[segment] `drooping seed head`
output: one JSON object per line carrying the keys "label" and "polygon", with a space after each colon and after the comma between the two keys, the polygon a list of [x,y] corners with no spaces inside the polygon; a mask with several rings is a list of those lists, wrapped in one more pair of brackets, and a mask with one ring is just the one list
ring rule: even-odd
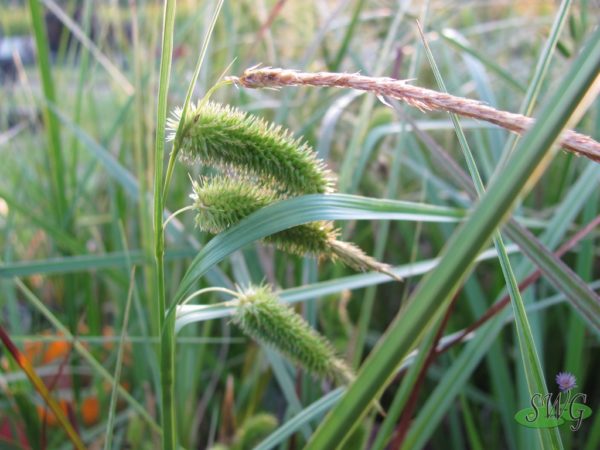
{"label": "drooping seed head", "polygon": [[[214,234],[220,233],[239,222],[254,212],[279,200],[279,195],[246,178],[230,178],[220,176],[201,180],[201,183],[193,182],[193,192],[192,197],[197,214],[196,223],[201,230]],[[370,257],[354,244],[337,240],[339,233],[331,221],[317,221],[290,228],[266,237],[264,241],[272,244],[280,250],[300,256],[307,254],[340,262],[359,271],[373,270],[388,274],[396,279],[400,279],[391,272],[389,266],[381,263]]]}
{"label": "drooping seed head", "polygon": [[231,168],[240,174],[252,175],[261,178],[266,185],[272,186],[275,190],[292,196],[299,195],[332,192],[333,176],[309,145],[299,139],[294,138],[291,133],[280,126],[269,123],[262,119],[231,107],[211,102],[200,102],[197,106],[189,108],[186,117],[181,117],[181,111],[175,111],[173,118],[168,123],[173,140],[180,121],[184,121],[176,143],[183,159],[198,160],[204,164],[219,168]]}
{"label": "drooping seed head", "polygon": [[193,192],[190,196],[194,202],[194,207],[197,212],[196,219],[196,224],[201,230],[214,234],[220,233],[256,211],[276,201],[278,197],[273,193],[246,179],[232,178],[221,176],[201,179],[200,182],[192,181]]}
{"label": "drooping seed head", "polygon": [[[197,211],[196,224],[201,230],[217,234],[236,224],[252,213],[279,200],[277,194],[265,189],[248,179],[240,178],[227,178],[219,176],[193,183],[193,191],[192,198]],[[331,222],[320,221],[305,224],[284,230],[267,237],[265,241],[274,245],[281,250],[301,256],[307,253],[319,256],[327,256],[330,250],[329,242],[338,235]]]}
{"label": "drooping seed head", "polygon": [[239,303],[233,317],[233,322],[241,328],[243,332],[257,341],[271,346],[310,373],[317,377],[333,379],[341,383],[347,383],[352,380],[353,374],[346,364],[337,357],[330,343],[307,323],[304,319],[289,307],[280,303],[277,297],[269,287],[264,286],[250,288],[240,296]]}

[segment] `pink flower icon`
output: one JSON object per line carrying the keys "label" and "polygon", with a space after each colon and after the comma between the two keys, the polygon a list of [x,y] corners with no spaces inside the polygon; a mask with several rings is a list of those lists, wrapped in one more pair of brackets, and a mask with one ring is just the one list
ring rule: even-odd
{"label": "pink flower icon", "polygon": [[577,386],[576,383],[576,379],[574,375],[568,372],[559,372],[556,376],[555,380],[561,392],[566,392],[572,389]]}

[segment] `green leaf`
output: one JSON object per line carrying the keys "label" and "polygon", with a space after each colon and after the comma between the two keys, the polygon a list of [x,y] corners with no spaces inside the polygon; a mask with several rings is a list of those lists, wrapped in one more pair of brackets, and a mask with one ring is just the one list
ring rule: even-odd
{"label": "green leaf", "polygon": [[[291,304],[339,293],[349,290],[355,290],[395,281],[388,276],[376,272],[358,274],[287,289],[280,291],[277,295],[281,298],[282,302]],[[195,305],[186,304],[177,307],[177,314],[175,330],[176,334],[188,324],[209,320],[228,317],[233,313],[234,308],[220,305],[203,304]],[[395,275],[405,279],[422,275],[432,270],[439,263],[439,259],[435,258],[395,267],[392,271]],[[477,261],[489,260],[497,257],[496,249],[488,249],[478,256]],[[508,253],[517,252],[517,246],[510,244],[507,248]]]}

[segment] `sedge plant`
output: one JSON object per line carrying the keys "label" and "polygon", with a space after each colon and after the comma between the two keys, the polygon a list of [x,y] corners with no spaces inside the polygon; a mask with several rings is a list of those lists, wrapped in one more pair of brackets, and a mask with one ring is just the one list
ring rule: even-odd
{"label": "sedge plant", "polygon": [[[192,208],[197,212],[196,225],[204,231],[218,235],[259,210],[282,200],[303,195],[333,193],[334,177],[309,146],[282,128],[233,108],[212,103],[205,97],[197,105],[176,110],[168,125],[170,138],[174,143],[173,155],[178,154],[184,161],[211,166],[220,171],[219,175],[192,182]],[[233,320],[247,335],[276,348],[309,372],[345,383],[350,382],[353,377],[346,365],[334,355],[332,347],[303,321],[294,311],[280,307],[269,289],[262,287],[253,289],[239,298],[239,309]],[[379,263],[353,244],[338,239],[340,232],[329,221],[318,221],[295,226],[266,237],[265,241],[286,252],[298,255],[311,254],[315,256],[341,262],[357,270],[375,270],[400,280],[386,264]],[[163,396],[172,397],[172,375],[174,368],[173,314],[168,314],[162,328],[163,340],[161,349],[164,367],[169,367],[170,374],[163,373]],[[172,427],[171,438],[165,445],[172,445],[177,442],[174,436],[174,422],[167,423],[162,425]],[[163,408],[172,405],[172,398],[163,398]],[[173,421],[174,409],[164,410]]]}
{"label": "sedge plant", "polygon": [[[207,183],[194,183],[194,205],[198,211],[197,224],[204,230],[217,233],[241,221],[248,215],[272,203],[292,197],[310,194],[325,194],[333,191],[333,177],[309,146],[280,127],[226,106],[222,106],[208,101],[213,90],[229,81],[216,84],[196,106],[191,104],[191,95],[206,51],[208,40],[222,2],[219,2],[183,107],[175,111],[172,120],[168,121],[166,111],[166,93],[168,89],[174,20],[175,2],[166,1],[165,5],[159,91],[155,162],[154,211],[155,255],[157,278],[159,328],[162,336],[160,351],[161,365],[163,449],[176,449],[177,443],[174,398],[175,344],[174,333],[175,317],[173,305],[167,308],[164,279],[164,235],[163,208],[176,157],[212,166],[221,170],[221,177]],[[285,230],[269,238],[277,247],[295,254],[313,253],[317,256],[340,261],[359,270],[376,270],[398,279],[386,266],[369,257],[354,245],[337,239],[339,233],[330,222],[316,222]],[[349,381],[351,377],[341,363],[331,355],[329,347],[322,342],[319,359],[330,359],[336,362],[337,372],[330,368],[316,373]],[[163,166],[165,133],[168,129],[174,143],[163,185]],[[290,311],[279,311],[278,320],[295,324],[290,330],[301,330],[302,322]],[[251,302],[247,300],[245,304],[260,305],[243,311],[268,311],[272,314],[279,310],[270,302]],[[238,323],[249,335],[257,337],[251,331],[252,315],[244,314]],[[227,172],[234,172],[236,181],[226,181]],[[268,297],[267,290],[259,288],[260,298]],[[277,339],[261,336],[277,347]],[[261,188],[251,187],[254,182]],[[312,336],[308,331],[304,336]]]}

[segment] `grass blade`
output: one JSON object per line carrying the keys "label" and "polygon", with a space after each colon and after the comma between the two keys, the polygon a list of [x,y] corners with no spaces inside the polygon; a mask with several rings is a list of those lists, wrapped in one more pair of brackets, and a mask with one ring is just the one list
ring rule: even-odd
{"label": "grass blade", "polygon": [[[530,397],[537,393],[544,395],[548,393],[547,387],[538,353],[515,275],[512,267],[500,232],[496,232],[493,237],[494,245],[497,250],[500,263],[513,308],[515,323],[521,356],[525,371]],[[483,196],[485,189],[477,165],[470,149],[465,135],[460,125],[458,115],[450,114],[472,179],[479,197]],[[538,434],[543,448],[563,449],[558,428],[538,428]],[[447,92],[443,81],[420,25],[418,25],[428,59],[433,70],[439,87],[442,92]]]}
{"label": "grass blade", "polygon": [[135,267],[131,268],[130,282],[130,286],[123,317],[121,337],[120,337],[115,369],[114,382],[111,393],[109,411],[106,428],[106,432],[104,449],[109,450],[112,446],[112,438],[114,431],[116,407],[118,392],[118,387],[120,384],[120,379],[122,367],[123,356],[125,345],[125,339],[127,332],[127,328],[132,300],[135,286]]}
{"label": "grass blade", "polygon": [[[164,314],[166,308],[164,262],[163,191],[163,180],[167,110],[167,104],[173,48],[173,38],[175,23],[175,16],[176,0],[164,0],[161,55],[159,77],[154,156],[154,188],[153,192],[154,206],[153,212],[154,244],[157,288],[156,295],[156,316],[158,320],[158,332],[163,332]],[[171,450],[177,448],[173,377],[172,361],[161,361],[161,375],[162,395],[161,410],[163,434],[162,444],[164,450]],[[161,357],[168,353],[164,347],[171,345],[161,340]]]}
{"label": "grass blade", "polygon": [[344,392],[344,388],[340,387],[332,391],[304,409],[291,419],[286,422],[257,446],[254,450],[269,450],[275,448],[291,435],[312,421],[320,417],[339,401]]}
{"label": "grass blade", "polygon": [[[278,294],[283,303],[292,304],[340,293],[349,290],[357,290],[395,281],[388,276],[375,271],[370,273],[358,274],[282,290]],[[229,317],[233,313],[234,308],[225,306],[201,304],[197,305],[185,305],[177,306],[176,333],[189,324],[219,318]],[[395,267],[391,270],[394,274],[404,279],[420,276],[429,272],[440,262],[438,258]],[[479,255],[476,261],[486,261],[497,257],[496,249],[488,249]],[[517,246],[511,245],[506,248],[511,253],[517,250]]]}
{"label": "grass blade", "polygon": [[96,372],[109,384],[118,386],[119,393],[140,416],[144,419],[154,432],[161,434],[161,428],[148,413],[145,407],[140,404],[131,394],[120,385],[116,383],[111,375],[104,367],[91,353],[60,321],[35,295],[20,279],[14,277],[14,281],[25,297],[52,325],[61,335],[63,340],[72,343],[74,350],[80,354]]}
{"label": "grass blade", "polygon": [[585,106],[597,93],[600,83],[595,83],[600,66],[600,29],[590,37],[588,44],[572,67],[559,88],[546,104],[545,115],[537,120],[535,125],[520,142],[519,149],[508,162],[502,177],[496,177],[468,220],[455,234],[447,245],[440,265],[422,281],[401,316],[397,317],[378,346],[363,365],[356,380],[340,403],[331,411],[314,435],[307,448],[312,449],[322,449],[331,448],[345,436],[347,429],[363,415],[395,369],[397,363],[420,338],[423,331],[445,308],[451,295],[466,276],[474,258],[512,207],[518,196],[538,179],[554,153],[553,144],[564,127],[585,110]]}
{"label": "grass blade", "polygon": [[322,220],[369,220],[373,219],[455,221],[463,215],[462,211],[450,208],[407,202],[377,199],[341,194],[316,194],[288,199],[275,203],[256,212],[211,240],[202,250],[192,262],[178,288],[173,305],[180,301],[198,279],[211,267],[236,250],[254,241],[291,227],[305,223]]}
{"label": "grass blade", "polygon": [[67,198],[64,174],[65,170],[61,147],[60,130],[58,122],[50,111],[50,105],[56,105],[55,87],[51,72],[51,68],[47,40],[47,33],[42,11],[42,6],[38,0],[29,0],[28,3],[36,45],[39,69],[45,101],[42,107],[44,119],[48,135],[48,145],[50,165],[50,173],[56,205],[57,223],[61,223],[67,210]]}
{"label": "grass blade", "polygon": [[48,389],[31,364],[27,359],[14,344],[2,326],[0,326],[0,339],[12,357],[27,376],[37,392],[38,392],[55,416],[58,422],[65,432],[75,448],[79,450],[83,450],[86,448],[78,434],[56,400],[53,398]]}

